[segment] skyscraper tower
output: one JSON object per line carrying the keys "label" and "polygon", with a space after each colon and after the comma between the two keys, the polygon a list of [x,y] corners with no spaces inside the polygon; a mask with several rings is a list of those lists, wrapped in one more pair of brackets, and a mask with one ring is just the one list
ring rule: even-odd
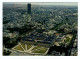
{"label": "skyscraper tower", "polygon": [[31,4],[29,2],[27,5],[27,14],[28,12],[27,17],[28,17],[27,22],[31,22]]}
{"label": "skyscraper tower", "polygon": [[28,4],[27,6],[27,10],[28,14],[31,14],[31,4]]}

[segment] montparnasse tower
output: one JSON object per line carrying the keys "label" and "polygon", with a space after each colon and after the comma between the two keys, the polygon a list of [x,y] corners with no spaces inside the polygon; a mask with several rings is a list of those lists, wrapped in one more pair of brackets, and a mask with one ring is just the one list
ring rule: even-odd
{"label": "montparnasse tower", "polygon": [[31,3],[27,4],[27,8],[28,14],[31,14],[31,4],[29,4]]}
{"label": "montparnasse tower", "polygon": [[31,22],[31,4],[29,2],[27,5],[27,12],[28,16],[27,14],[28,18],[28,22]]}

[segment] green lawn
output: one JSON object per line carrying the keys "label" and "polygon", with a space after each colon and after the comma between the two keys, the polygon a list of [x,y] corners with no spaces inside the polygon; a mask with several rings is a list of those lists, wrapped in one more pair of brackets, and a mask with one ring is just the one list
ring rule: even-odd
{"label": "green lawn", "polygon": [[31,45],[27,45],[27,49],[30,49],[32,46]]}
{"label": "green lawn", "polygon": [[33,51],[33,53],[45,53],[47,51],[43,50],[36,50],[38,51]]}
{"label": "green lawn", "polygon": [[24,49],[26,50],[25,44],[21,44]]}
{"label": "green lawn", "polygon": [[38,49],[41,47],[37,46],[33,48],[33,50]]}
{"label": "green lawn", "polygon": [[64,41],[66,42],[70,42],[70,39],[68,38]]}
{"label": "green lawn", "polygon": [[19,51],[24,51],[20,45],[17,46],[13,49],[21,50]]}
{"label": "green lawn", "polygon": [[48,48],[36,46],[35,48],[34,46],[32,53],[45,53],[46,52]]}

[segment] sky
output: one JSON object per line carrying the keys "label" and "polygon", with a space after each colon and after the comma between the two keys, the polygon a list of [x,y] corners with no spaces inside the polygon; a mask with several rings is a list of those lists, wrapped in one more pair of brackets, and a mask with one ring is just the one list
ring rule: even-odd
{"label": "sky", "polygon": [[[73,6],[78,6],[78,3],[76,2],[53,2],[49,3],[43,2],[39,3],[41,2],[37,3],[39,2],[34,2],[36,3],[32,3],[30,4],[41,5],[60,5]],[[13,4],[27,4],[29,2],[6,2],[4,3]]]}

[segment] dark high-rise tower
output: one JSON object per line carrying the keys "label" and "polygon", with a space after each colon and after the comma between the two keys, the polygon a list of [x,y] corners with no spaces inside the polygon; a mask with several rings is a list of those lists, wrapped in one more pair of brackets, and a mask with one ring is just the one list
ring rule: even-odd
{"label": "dark high-rise tower", "polygon": [[28,4],[27,7],[28,14],[31,14],[31,4]]}

